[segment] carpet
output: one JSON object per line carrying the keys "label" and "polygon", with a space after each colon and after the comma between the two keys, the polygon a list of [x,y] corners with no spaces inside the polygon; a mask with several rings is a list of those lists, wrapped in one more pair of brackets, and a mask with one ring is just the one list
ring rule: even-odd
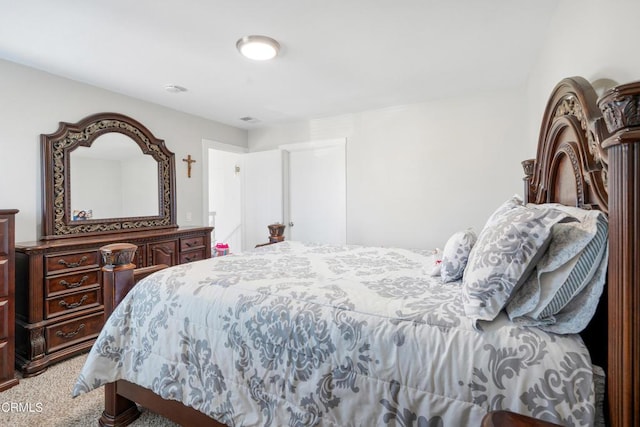
{"label": "carpet", "polygon": [[[31,427],[51,426],[56,427],[79,427],[96,426],[103,409],[104,399],[104,393],[102,388],[72,399],[71,391],[87,355],[83,354],[54,365],[38,376],[27,378],[23,378],[18,375],[20,382],[17,386],[0,393],[0,426]],[[174,427],[178,425],[162,417],[141,408],[143,414],[131,425],[137,427]]]}

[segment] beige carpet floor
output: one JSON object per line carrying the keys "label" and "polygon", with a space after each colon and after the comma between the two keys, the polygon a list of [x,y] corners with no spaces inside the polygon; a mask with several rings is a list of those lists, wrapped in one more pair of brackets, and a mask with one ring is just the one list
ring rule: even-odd
{"label": "beige carpet floor", "polygon": [[[17,386],[0,393],[0,426],[23,427],[42,427],[46,426],[57,427],[78,427],[97,426],[103,407],[104,394],[102,388],[72,399],[71,390],[86,358],[85,354],[54,365],[42,374],[34,377],[26,378],[20,378],[20,382]],[[143,410],[142,415],[131,425],[137,427],[173,427],[177,425],[162,417]]]}

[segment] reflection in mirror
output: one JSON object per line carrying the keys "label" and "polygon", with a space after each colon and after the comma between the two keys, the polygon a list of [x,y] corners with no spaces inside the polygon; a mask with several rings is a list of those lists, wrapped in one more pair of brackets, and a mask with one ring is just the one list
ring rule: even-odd
{"label": "reflection in mirror", "polygon": [[74,166],[70,172],[70,183],[71,215],[73,221],[89,219],[100,219],[155,216],[159,215],[158,184],[158,163],[150,156],[144,155],[138,144],[131,138],[121,133],[114,132],[101,135],[94,140],[90,147],[79,146],[70,153],[70,163]]}

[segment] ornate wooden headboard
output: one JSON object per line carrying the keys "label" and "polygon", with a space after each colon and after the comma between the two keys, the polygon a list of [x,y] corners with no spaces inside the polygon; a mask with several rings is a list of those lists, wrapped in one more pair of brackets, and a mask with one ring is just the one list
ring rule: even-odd
{"label": "ornate wooden headboard", "polygon": [[[606,154],[599,144],[606,135],[606,128],[600,111],[596,105],[597,96],[590,83],[579,76],[562,80],[554,89],[546,106],[541,126],[536,159],[523,162],[525,173],[525,200],[532,203],[545,203],[554,202],[587,209],[598,209],[608,213],[608,201],[606,181],[608,168]],[[605,345],[607,334],[607,321],[606,298],[602,298],[596,315],[589,326],[582,334],[585,341],[590,350],[593,362],[607,370],[607,350]]]}
{"label": "ornate wooden headboard", "polygon": [[575,77],[562,80],[554,89],[546,107],[541,127],[536,159],[523,162],[525,173],[525,200],[534,203],[554,202],[590,209],[600,209],[609,215],[609,269],[607,286],[596,313],[588,328],[582,334],[594,362],[604,368],[607,374],[607,398],[609,423],[613,426],[630,426],[640,424],[640,260],[640,117],[637,113],[640,99],[640,84],[619,86],[606,93],[599,101],[592,86],[584,78]]}

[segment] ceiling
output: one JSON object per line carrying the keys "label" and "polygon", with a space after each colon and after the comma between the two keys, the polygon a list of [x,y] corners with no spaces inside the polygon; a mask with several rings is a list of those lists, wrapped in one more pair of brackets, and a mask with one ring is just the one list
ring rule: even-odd
{"label": "ceiling", "polygon": [[[286,122],[319,118],[524,85],[541,47],[558,0],[269,0],[120,0],[98,1],[76,0],[0,0],[0,58],[213,120],[246,129]],[[255,62],[241,57],[234,46],[239,38],[249,34],[267,35],[280,41],[281,54],[271,62]],[[169,83],[189,89],[183,93],[168,93],[164,88]],[[256,119],[252,124],[239,119],[246,116]]]}

